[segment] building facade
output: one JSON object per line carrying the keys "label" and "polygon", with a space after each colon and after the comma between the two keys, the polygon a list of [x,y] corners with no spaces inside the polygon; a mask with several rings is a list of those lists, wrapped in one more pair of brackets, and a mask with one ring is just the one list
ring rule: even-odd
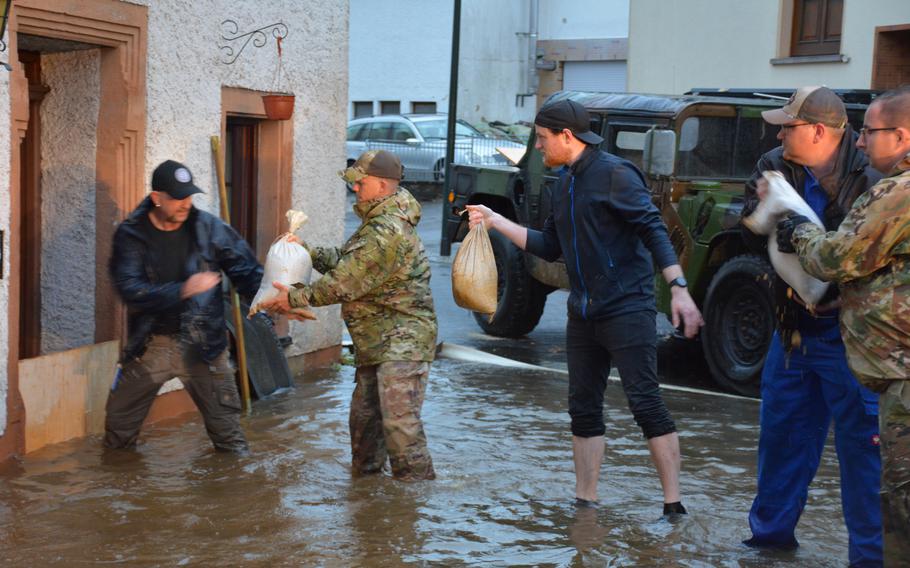
{"label": "building facade", "polygon": [[826,85],[833,88],[885,89],[910,82],[910,3],[903,0],[879,0],[872,2],[853,0],[784,0],[760,2],[745,0],[637,0],[631,3],[628,87],[633,92],[679,94],[694,88],[793,88],[803,85]]}
{"label": "building facade", "polygon": [[[553,0],[524,0],[512,2],[491,2],[483,0],[462,1],[459,52],[458,116],[473,123],[500,121],[508,123],[531,120],[543,98],[562,88],[625,91],[629,0],[575,0],[566,3]],[[351,0],[349,118],[374,115],[419,112],[448,112],[448,103],[454,4],[449,0],[394,0],[378,3],[367,0]]]}
{"label": "building facade", "polygon": [[[273,239],[286,229],[285,210],[291,208],[320,213],[301,233],[310,243],[338,243],[342,239],[345,192],[335,173],[343,158],[347,84],[347,3],[291,0],[255,3],[232,0],[67,0],[16,0],[9,15],[5,54],[12,70],[0,76],[0,153],[9,165],[0,169],[0,232],[3,236],[0,291],[0,363],[0,458],[77,436],[98,432],[103,422],[103,407],[124,329],[124,312],[109,282],[107,266],[113,229],[147,195],[152,169],[167,158],[186,163],[206,193],[195,198],[195,206],[218,215],[220,201],[210,137],[218,136],[226,153],[226,176],[232,209],[232,224],[252,243],[262,262]],[[320,321],[291,325],[288,355],[294,362],[311,353],[336,353],[342,335],[338,308],[320,310]],[[289,120],[268,117],[261,95],[276,89],[294,94],[296,109]],[[282,39],[279,73],[278,36]]]}

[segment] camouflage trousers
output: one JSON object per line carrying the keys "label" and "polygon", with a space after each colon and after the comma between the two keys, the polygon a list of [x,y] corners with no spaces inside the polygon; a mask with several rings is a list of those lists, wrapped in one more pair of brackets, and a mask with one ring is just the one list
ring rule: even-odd
{"label": "camouflage trousers", "polygon": [[881,505],[882,503],[884,563],[885,567],[910,567],[910,380],[895,380],[880,397],[879,406],[880,434],[882,464]]}
{"label": "camouflage trousers", "polygon": [[436,478],[420,415],[428,377],[430,364],[426,362],[385,362],[378,365],[358,367],[355,375],[356,385],[352,399],[349,419],[352,453],[352,465],[355,473],[367,474],[380,472],[388,457],[393,475],[396,479],[410,481]]}

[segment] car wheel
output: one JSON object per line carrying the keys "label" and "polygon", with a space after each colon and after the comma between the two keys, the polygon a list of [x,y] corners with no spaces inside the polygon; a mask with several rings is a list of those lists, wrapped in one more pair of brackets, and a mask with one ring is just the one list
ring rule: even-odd
{"label": "car wheel", "polygon": [[735,393],[756,397],[760,396],[761,372],[775,326],[773,292],[773,270],[767,261],[756,255],[742,255],[730,259],[715,274],[709,286],[703,308],[705,325],[701,333],[702,348],[712,376],[719,385]]}
{"label": "car wheel", "polygon": [[497,309],[491,322],[487,314],[473,313],[477,323],[487,334],[503,337],[521,337],[531,332],[539,322],[545,305],[548,289],[534,279],[526,269],[522,252],[505,237],[497,232],[491,232],[489,236],[491,241],[498,275],[497,298]]}

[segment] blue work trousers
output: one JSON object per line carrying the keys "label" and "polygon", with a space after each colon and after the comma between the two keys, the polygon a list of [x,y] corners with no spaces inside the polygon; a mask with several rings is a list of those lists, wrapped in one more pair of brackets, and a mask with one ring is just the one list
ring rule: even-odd
{"label": "blue work trousers", "polygon": [[841,497],[844,518],[849,536],[849,560],[851,566],[882,566],[882,529],[879,497],[881,465],[878,441],[877,395],[861,385],[849,370],[841,339],[823,340],[812,336],[802,338],[802,346],[793,348],[788,361],[777,334],[774,335],[762,375],[761,428],[758,455],[758,489],[749,517],[753,538],[745,542],[750,545],[789,548],[798,546],[794,531],[807,499],[808,488],[817,470],[832,419],[835,427],[835,445],[840,467]]}

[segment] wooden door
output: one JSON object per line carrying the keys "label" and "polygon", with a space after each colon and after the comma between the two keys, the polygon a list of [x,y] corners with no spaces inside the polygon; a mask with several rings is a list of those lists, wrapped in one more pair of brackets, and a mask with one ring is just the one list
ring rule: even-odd
{"label": "wooden door", "polygon": [[258,175],[258,141],[259,121],[255,119],[235,117],[228,117],[226,128],[225,181],[228,197],[231,224],[246,241],[256,250],[257,219]]}
{"label": "wooden door", "polygon": [[19,327],[19,359],[40,356],[41,344],[41,255],[42,241],[41,192],[41,133],[40,104],[49,89],[42,83],[40,53],[19,50],[19,59],[24,68],[29,88],[29,115],[26,133],[20,144],[20,220],[21,233],[20,244],[19,304],[20,308]]}

